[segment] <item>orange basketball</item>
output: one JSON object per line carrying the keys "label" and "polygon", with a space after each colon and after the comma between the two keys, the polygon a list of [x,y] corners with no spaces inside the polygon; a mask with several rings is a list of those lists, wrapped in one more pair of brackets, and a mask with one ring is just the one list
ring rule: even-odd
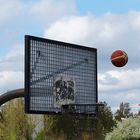
{"label": "orange basketball", "polygon": [[126,53],[127,52],[125,52],[121,50],[117,50],[113,52],[111,56],[111,61],[114,66],[119,67],[123,67],[125,64],[126,66],[126,64],[128,61],[128,57]]}

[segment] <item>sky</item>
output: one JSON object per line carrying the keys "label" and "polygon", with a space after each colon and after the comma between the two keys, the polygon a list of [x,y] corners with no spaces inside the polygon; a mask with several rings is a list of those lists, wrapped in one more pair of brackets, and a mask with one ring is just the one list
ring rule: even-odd
{"label": "sky", "polygon": [[[136,105],[140,103],[140,55],[139,56],[140,48],[140,0],[116,0],[118,1],[110,0],[29,0],[12,0],[8,1],[0,0],[0,74],[0,95],[11,90],[24,87],[24,37],[26,34],[36,36],[57,40],[93,47],[97,48],[98,58],[98,95],[99,101],[106,101],[111,108],[114,113],[121,102],[129,102],[133,112],[137,112],[139,109]],[[124,50],[128,55],[128,61],[127,65],[121,68],[114,67],[111,63],[110,59],[112,52],[119,49]]]}

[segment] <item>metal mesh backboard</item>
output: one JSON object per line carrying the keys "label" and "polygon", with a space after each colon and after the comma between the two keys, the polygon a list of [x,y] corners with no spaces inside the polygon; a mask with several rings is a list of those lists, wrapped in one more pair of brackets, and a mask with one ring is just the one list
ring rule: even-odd
{"label": "metal mesh backboard", "polygon": [[[80,104],[92,104],[97,103],[97,49],[88,47],[57,41],[25,35],[25,40],[25,97],[25,109],[26,113],[37,113],[44,114],[42,113],[51,114],[62,114],[62,105],[69,104],[67,105],[75,104],[79,105]],[[83,113],[92,112],[92,113],[96,111],[96,107],[91,106],[87,107],[83,106],[73,106],[75,113]]]}

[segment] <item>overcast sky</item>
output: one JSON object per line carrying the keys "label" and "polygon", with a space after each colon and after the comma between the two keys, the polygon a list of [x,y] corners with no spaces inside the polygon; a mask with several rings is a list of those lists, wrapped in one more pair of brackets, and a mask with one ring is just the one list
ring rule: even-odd
{"label": "overcast sky", "polygon": [[[24,87],[24,35],[27,34],[42,37],[64,41],[97,48],[98,52],[98,79],[99,101],[106,101],[113,111],[116,110],[121,102],[129,102],[134,112],[138,111],[137,103],[140,103],[140,54],[139,56],[140,48],[140,0],[116,0],[118,1],[110,0],[41,0],[0,0],[0,94],[13,89]],[[122,68],[117,68],[112,65],[110,61],[110,57],[112,52],[119,49],[124,50],[128,54],[129,60],[127,65]]]}

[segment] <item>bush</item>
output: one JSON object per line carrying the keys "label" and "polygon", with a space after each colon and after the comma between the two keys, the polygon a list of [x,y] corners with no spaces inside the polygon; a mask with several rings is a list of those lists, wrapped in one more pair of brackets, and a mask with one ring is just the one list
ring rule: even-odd
{"label": "bush", "polygon": [[39,132],[36,137],[35,140],[45,140],[45,134],[43,130]]}
{"label": "bush", "polygon": [[107,134],[105,140],[140,140],[140,117],[136,118],[132,118],[126,119],[121,122],[118,122],[116,129],[115,127],[113,131]]}

